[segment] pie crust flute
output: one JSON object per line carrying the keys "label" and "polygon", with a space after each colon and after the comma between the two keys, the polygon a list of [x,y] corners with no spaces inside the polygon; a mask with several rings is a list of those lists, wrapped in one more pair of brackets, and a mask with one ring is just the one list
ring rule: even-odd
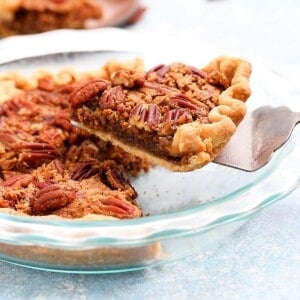
{"label": "pie crust flute", "polygon": [[38,0],[0,0],[0,36],[7,36],[19,34],[28,34],[47,31],[55,29],[66,28],[84,28],[86,21],[93,19],[100,19],[102,16],[102,8],[96,0]]}
{"label": "pie crust flute", "polygon": [[179,63],[174,63],[170,65],[159,65],[146,72],[141,72],[120,70],[113,73],[109,81],[99,79],[83,83],[72,92],[70,100],[73,111],[73,119],[82,127],[104,140],[109,141],[130,153],[174,171],[190,171],[202,167],[213,160],[227,143],[246,113],[246,107],[245,102],[251,94],[249,83],[252,65],[243,59],[223,56],[215,59],[202,69]]}

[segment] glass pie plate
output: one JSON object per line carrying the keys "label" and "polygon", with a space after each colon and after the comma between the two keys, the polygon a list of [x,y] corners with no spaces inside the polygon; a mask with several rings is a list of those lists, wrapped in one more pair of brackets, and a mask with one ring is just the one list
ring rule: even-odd
{"label": "glass pie plate", "polygon": [[[109,221],[81,221],[12,215],[0,209],[0,260],[33,268],[62,272],[81,273],[99,273],[116,272],[140,269],[214,249],[263,208],[283,198],[300,185],[300,130],[296,128],[287,144],[274,153],[269,163],[257,171],[250,173],[212,163],[196,171],[185,173],[173,173],[160,167],[156,167],[134,179],[133,184],[139,194],[138,201],[146,216],[138,219]],[[32,36],[8,38],[0,42],[0,74],[11,71],[15,71],[28,75],[38,68],[54,71],[69,66],[79,70],[95,70],[110,59],[126,60],[138,57],[144,60],[146,69],[160,63],[179,61],[201,67],[217,56],[225,54],[235,56],[242,55],[189,38],[136,33],[118,29],[107,28],[82,31],[61,30]],[[293,97],[293,90],[288,81],[271,71],[260,63],[247,57],[254,67],[251,79],[252,94],[247,104],[250,110],[262,105],[268,104],[273,106],[288,105],[295,110],[299,110],[299,105]]]}

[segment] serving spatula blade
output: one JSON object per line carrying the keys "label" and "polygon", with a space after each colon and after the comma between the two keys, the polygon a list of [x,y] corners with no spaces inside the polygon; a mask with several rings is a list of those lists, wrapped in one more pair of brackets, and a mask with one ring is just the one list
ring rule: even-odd
{"label": "serving spatula blade", "polygon": [[263,106],[247,114],[244,119],[238,127],[237,131],[223,150],[216,158],[213,162],[223,165],[247,171],[254,171],[265,165],[270,159],[274,151],[275,151],[287,142],[296,124],[300,122],[300,113],[291,111],[288,107],[284,106],[279,107]]}

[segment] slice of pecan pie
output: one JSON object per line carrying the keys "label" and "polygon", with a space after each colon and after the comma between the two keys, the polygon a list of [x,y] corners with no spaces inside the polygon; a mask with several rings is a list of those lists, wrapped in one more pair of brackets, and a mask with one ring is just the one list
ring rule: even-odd
{"label": "slice of pecan pie", "polygon": [[128,174],[136,175],[142,170],[147,170],[148,164],[140,159],[126,153],[121,149],[101,140],[85,131],[73,127],[70,122],[69,95],[79,83],[67,72],[63,72],[54,77],[42,72],[34,82],[14,75],[8,75],[0,80],[0,89],[3,101],[0,105],[0,208],[9,209],[15,212],[35,216],[56,215],[60,217],[75,219],[93,215],[101,217],[112,217],[120,219],[141,217],[142,213],[136,201],[137,194],[129,181]]}
{"label": "slice of pecan pie", "polygon": [[62,28],[83,28],[86,21],[88,20],[101,18],[102,14],[101,8],[98,2],[94,0],[14,0],[0,0],[0,35],[5,36],[17,34],[25,34],[41,32]]}
{"label": "slice of pecan pie", "polygon": [[145,73],[141,72],[119,70],[112,74],[110,81],[100,79],[87,82],[76,88],[70,96],[74,119],[86,129],[105,140],[121,147],[126,151],[146,159],[153,163],[162,165],[174,171],[189,171],[203,166],[214,159],[234,133],[238,124],[244,117],[246,111],[245,102],[250,95],[249,80],[251,69],[250,64],[242,59],[226,57],[218,57],[201,70],[181,63],[176,63],[169,65],[160,65]]}

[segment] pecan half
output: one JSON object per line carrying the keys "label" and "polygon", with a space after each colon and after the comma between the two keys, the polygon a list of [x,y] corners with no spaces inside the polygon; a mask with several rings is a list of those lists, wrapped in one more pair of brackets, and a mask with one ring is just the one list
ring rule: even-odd
{"label": "pecan half", "polygon": [[72,174],[71,175],[71,179],[74,180],[78,181],[89,178],[100,172],[100,167],[91,162],[89,164],[89,162],[87,163],[83,163],[76,165],[76,166],[73,170]]}
{"label": "pecan half", "polygon": [[33,180],[33,176],[29,174],[19,174],[11,177],[0,183],[0,186],[7,187],[14,187],[18,188],[23,187],[27,187]]}
{"label": "pecan half", "polygon": [[21,152],[19,156],[19,160],[25,165],[30,167],[34,167],[43,163],[47,161],[51,161],[55,159],[61,158],[61,154],[59,150],[51,145],[47,143],[29,142],[22,142],[18,144],[17,143],[16,148],[17,150],[21,151]]}
{"label": "pecan half", "polygon": [[105,90],[99,102],[100,107],[103,108],[115,108],[117,104],[121,103],[124,99],[123,88],[119,85]]}
{"label": "pecan half", "polygon": [[54,211],[64,207],[68,205],[74,201],[76,196],[75,191],[71,190],[66,190],[54,185],[50,185],[38,191],[34,198],[30,202],[32,213],[35,215],[45,215],[49,214]]}
{"label": "pecan half", "polygon": [[173,109],[168,112],[166,116],[165,121],[169,123],[174,122],[181,124],[187,123],[193,120],[191,113],[188,110],[181,108],[177,109]]}
{"label": "pecan half", "polygon": [[144,88],[152,89],[158,91],[159,93],[171,96],[176,96],[179,92],[179,90],[173,87],[163,84],[155,82],[145,81],[143,85]]}
{"label": "pecan half", "polygon": [[188,68],[191,74],[199,76],[204,79],[208,76],[207,75],[206,72],[202,71],[204,70],[198,69],[192,66],[188,66]]}
{"label": "pecan half", "polygon": [[169,101],[170,103],[183,108],[188,108],[192,110],[197,110],[199,107],[195,104],[190,101],[190,99],[189,99],[183,95],[178,95],[174,97],[171,97]]}
{"label": "pecan half", "polygon": [[[159,82],[161,82],[163,78],[170,69],[170,66],[166,65],[160,64],[151,69],[146,73],[146,77],[151,80],[152,78],[157,80]],[[155,74],[154,78],[153,78],[153,74]]]}
{"label": "pecan half", "polygon": [[72,107],[76,108],[89,101],[101,96],[103,92],[108,86],[108,82],[104,80],[99,79],[99,80],[90,81],[81,85],[74,89],[74,90],[71,94],[69,99]]}
{"label": "pecan half", "polygon": [[157,128],[161,114],[159,107],[155,104],[147,104],[143,103],[145,104],[139,104],[134,107],[130,114],[130,118],[129,120],[130,124],[134,125],[139,128],[141,129],[145,129],[147,131],[154,130]]}
{"label": "pecan half", "polygon": [[115,197],[107,197],[109,198],[102,199],[101,202],[105,207],[105,211],[109,212],[109,214],[113,215],[120,218],[128,218],[128,216],[132,215],[134,211],[134,207],[129,203],[125,201],[123,201]]}

